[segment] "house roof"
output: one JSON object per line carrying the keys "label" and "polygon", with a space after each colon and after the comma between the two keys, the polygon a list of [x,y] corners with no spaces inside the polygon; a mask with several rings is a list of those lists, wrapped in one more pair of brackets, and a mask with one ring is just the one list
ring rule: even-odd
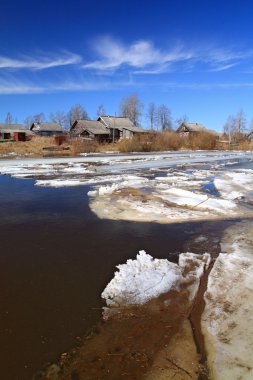
{"label": "house roof", "polygon": [[71,128],[71,132],[77,135],[81,134],[82,132],[87,131],[95,135],[109,135],[109,132],[107,128],[100,122],[96,120],[87,120],[81,119],[83,120],[76,120],[73,124]]}
{"label": "house roof", "polygon": [[204,125],[197,123],[187,123],[185,122],[181,124],[177,130],[178,131],[180,132],[183,128],[190,132],[199,132],[204,131],[207,129],[204,126]]}
{"label": "house roof", "polygon": [[175,131],[178,132],[178,133],[182,131],[185,132],[185,131],[192,132],[207,132],[214,135],[219,136],[222,134],[214,130],[208,129],[202,124],[196,123],[188,123],[184,122],[178,127],[179,128]]}
{"label": "house roof", "polygon": [[117,129],[121,131],[124,129],[131,130],[129,131],[136,132],[141,132],[145,131],[141,128],[135,126],[129,118],[125,117],[105,116],[101,116],[98,118],[98,122],[99,121],[109,128],[116,129]]}
{"label": "house roof", "polygon": [[59,132],[63,131],[61,125],[58,123],[44,123],[36,122],[31,125],[30,130],[37,131],[50,131]]}
{"label": "house roof", "polygon": [[0,124],[0,132],[10,133],[19,132],[24,132],[29,133],[29,130],[26,128],[21,124]]}

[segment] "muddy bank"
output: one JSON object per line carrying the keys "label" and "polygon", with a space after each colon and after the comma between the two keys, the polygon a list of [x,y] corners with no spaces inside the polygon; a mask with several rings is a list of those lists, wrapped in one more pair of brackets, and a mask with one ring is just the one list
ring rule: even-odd
{"label": "muddy bank", "polygon": [[[46,379],[72,380],[115,379],[134,379],[161,380],[171,378],[180,380],[193,379],[209,379],[205,361],[205,351],[200,326],[200,320],[203,309],[203,295],[206,284],[206,278],[202,279],[200,287],[200,291],[193,302],[189,302],[189,293],[187,286],[179,291],[171,291],[149,302],[145,305],[127,309],[116,318],[101,322],[92,331],[79,341],[79,345],[70,352],[62,354],[61,358],[56,367],[51,366],[49,370],[39,372],[33,379]],[[202,224],[193,234],[189,234],[189,238],[184,246],[184,251],[202,252],[209,251],[213,258],[217,257],[220,251],[220,239],[223,228],[232,223],[224,220],[224,226],[220,221],[218,232],[216,223]],[[51,372],[51,377],[47,375]]]}
{"label": "muddy bank", "polygon": [[[109,285],[109,297],[114,297],[108,301],[111,305],[111,312],[104,311],[105,322],[101,322],[93,331],[81,341],[81,346],[70,353],[62,355],[58,368],[59,372],[50,377],[51,366],[45,375],[39,374],[33,379],[39,379],[39,375],[44,379],[58,379],[62,380],[73,379],[85,380],[106,379],[110,380],[127,379],[162,379],[166,378],[189,379],[207,378],[205,365],[200,364],[200,355],[197,351],[192,331],[192,325],[189,320],[194,305],[195,311],[199,309],[197,299],[198,299],[199,277],[208,268],[210,261],[210,255],[181,254],[179,258],[179,265],[170,263],[166,260],[156,260],[150,261],[149,256],[144,253],[140,253],[136,260],[128,260],[127,264],[119,266],[119,271]],[[135,276],[139,276],[145,283],[144,290],[148,281],[146,277],[152,267],[154,272],[164,269],[168,264],[174,282],[170,285],[172,289],[142,304],[133,305],[134,296],[131,290],[129,296],[126,290],[121,290],[121,280],[124,287],[124,274],[133,269],[133,266],[139,266],[141,273],[137,270],[130,281],[134,281]],[[138,297],[142,286],[137,286],[136,293]],[[131,305],[127,304],[130,295]],[[146,289],[142,295],[146,298]],[[153,283],[157,285],[157,279]]]}
{"label": "muddy bank", "polygon": [[181,379],[193,378],[197,379],[200,372],[198,364],[198,357],[188,319],[191,307],[188,301],[188,293],[186,289],[184,291],[178,292],[173,291],[149,302],[145,306],[132,308],[124,311],[121,316],[100,324],[91,334],[85,337],[80,347],[72,353],[62,355],[60,363],[61,370],[57,378],[63,380],[75,379],[84,380],[105,379],[103,380],[134,379],[152,379],[155,373],[156,378],[162,379],[165,374],[179,374]]}

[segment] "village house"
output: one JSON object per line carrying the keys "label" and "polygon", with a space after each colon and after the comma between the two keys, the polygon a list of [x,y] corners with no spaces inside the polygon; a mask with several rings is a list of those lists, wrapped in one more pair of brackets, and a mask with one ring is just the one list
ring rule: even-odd
{"label": "village house", "polygon": [[193,134],[205,131],[206,129],[202,124],[196,123],[190,123],[184,122],[177,128],[176,133],[178,133],[182,136],[188,136],[191,134]]}
{"label": "village house", "polygon": [[0,140],[7,140],[22,141],[26,141],[32,133],[21,124],[0,124]]}
{"label": "village house", "polygon": [[116,141],[122,138],[130,138],[137,134],[146,133],[144,132],[146,131],[139,127],[137,127],[132,123],[130,119],[126,117],[106,116],[99,116],[98,121],[102,123],[110,132],[110,137],[112,141]]}
{"label": "village house", "polygon": [[109,140],[110,136],[110,131],[100,122],[96,120],[87,120],[81,119],[83,120],[76,120],[72,125],[70,129],[70,136],[73,137],[81,137],[86,139],[95,140],[99,142],[104,142]]}
{"label": "village house", "polygon": [[124,117],[106,116],[102,116],[95,120],[76,120],[72,125],[70,129],[70,137],[80,137],[95,140],[101,142],[113,142],[117,141],[122,138],[130,138],[137,134],[146,132],[141,128],[135,127],[129,118]]}
{"label": "village house", "polygon": [[63,133],[65,133],[64,132],[60,124],[58,123],[47,123],[39,122],[35,122],[31,124],[30,130],[33,132],[38,135],[44,136],[48,136],[59,135]]}
{"label": "village house", "polygon": [[207,129],[203,124],[183,122],[177,129],[176,132],[177,133],[181,135],[179,136],[186,137],[202,132],[206,132],[209,133],[213,135],[217,135],[217,137],[219,137],[219,133],[215,131]]}

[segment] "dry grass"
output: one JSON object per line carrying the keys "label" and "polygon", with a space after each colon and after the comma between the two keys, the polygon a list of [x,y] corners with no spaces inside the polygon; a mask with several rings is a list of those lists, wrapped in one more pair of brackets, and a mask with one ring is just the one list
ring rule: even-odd
{"label": "dry grass", "polygon": [[[236,146],[229,147],[217,143],[216,137],[211,134],[204,132],[188,137],[182,137],[174,132],[156,132],[148,134],[137,135],[130,139],[123,139],[116,143],[100,143],[90,140],[72,139],[63,143],[57,152],[58,145],[56,143],[54,137],[49,137],[33,136],[30,141],[20,142],[10,142],[0,143],[0,156],[12,153],[19,155],[43,156],[49,154],[59,155],[63,154],[62,149],[64,153],[73,156],[78,155],[81,153],[85,153],[113,151],[118,151],[123,153],[132,152],[143,152],[175,150],[185,149],[196,150],[211,150],[215,149],[226,150],[230,149],[243,150],[253,150],[253,142],[243,141]],[[57,149],[50,153],[50,148]],[[42,149],[48,147],[49,151]]]}
{"label": "dry grass", "polygon": [[[64,154],[73,155],[77,155],[81,153],[85,153],[94,152],[98,151],[99,145],[97,142],[77,139],[70,140],[65,142],[59,147],[54,138],[54,137],[37,136],[33,136],[30,141],[20,142],[6,142],[0,144],[0,155],[7,155],[15,153],[15,154],[23,156],[24,155],[29,155],[37,157],[48,155],[60,155]],[[48,150],[44,148],[49,148]]]}
{"label": "dry grass", "polygon": [[214,135],[207,132],[203,132],[195,134],[189,136],[188,138],[184,138],[184,142],[183,147],[187,149],[196,150],[200,149],[201,150],[212,150],[217,148],[217,137]]}
{"label": "dry grass", "polygon": [[249,150],[253,150],[253,142],[248,141],[244,141],[239,144],[240,145],[235,146],[231,146],[230,149],[237,150],[242,150],[246,151]]}
{"label": "dry grass", "polygon": [[148,136],[145,140],[144,136],[135,136],[131,139],[124,139],[119,142],[117,146],[120,152],[132,152],[136,151],[141,152],[157,151],[176,150],[182,149],[201,150],[211,150],[217,148],[216,137],[209,133],[204,132],[191,136],[184,138],[174,132],[163,132],[161,133],[157,133],[152,136]]}
{"label": "dry grass", "polygon": [[141,138],[141,137],[137,135],[130,139],[125,138],[118,142],[117,147],[117,149],[121,152],[148,152],[152,151],[152,144],[151,142]]}
{"label": "dry grass", "polygon": [[71,152],[75,155],[77,155],[81,153],[88,153],[97,152],[99,147],[99,143],[95,141],[85,140],[81,140],[83,139],[75,138],[77,139],[70,140],[70,144]]}
{"label": "dry grass", "polygon": [[162,133],[158,133],[155,137],[153,142],[152,143],[152,150],[155,151],[174,150],[179,150],[183,145],[184,140],[177,134],[173,132],[164,132]]}
{"label": "dry grass", "polygon": [[51,147],[55,146],[54,139],[53,137],[44,137],[34,136],[31,140],[27,141],[13,142],[9,142],[1,143],[0,146],[0,155],[13,153],[14,152],[19,155],[31,154],[36,155],[42,155],[44,154],[43,149],[43,147]]}

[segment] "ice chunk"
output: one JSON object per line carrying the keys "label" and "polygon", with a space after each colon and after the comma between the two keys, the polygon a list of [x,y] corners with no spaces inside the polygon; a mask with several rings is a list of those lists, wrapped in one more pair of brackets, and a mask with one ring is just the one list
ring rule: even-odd
{"label": "ice chunk", "polygon": [[135,260],[129,259],[126,264],[117,265],[118,271],[114,273],[114,277],[106,287],[101,296],[106,300],[107,306],[114,307],[123,307],[131,305],[142,304],[149,300],[173,289],[178,289],[183,283],[190,282],[190,299],[194,298],[199,284],[199,279],[203,273],[205,266],[209,265],[210,259],[210,254],[199,255],[191,253],[184,253],[180,255],[179,261],[179,265],[171,262],[166,259],[155,259],[144,251],[140,251]]}

